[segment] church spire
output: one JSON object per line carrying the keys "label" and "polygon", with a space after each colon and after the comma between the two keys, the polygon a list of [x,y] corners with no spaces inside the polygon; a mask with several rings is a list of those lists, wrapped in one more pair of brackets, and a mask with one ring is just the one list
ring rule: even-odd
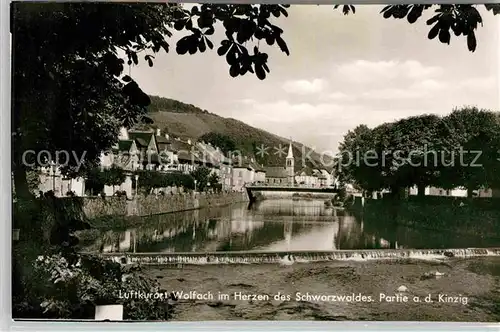
{"label": "church spire", "polygon": [[288,152],[287,158],[294,158],[293,155],[292,142],[290,138],[290,142]]}

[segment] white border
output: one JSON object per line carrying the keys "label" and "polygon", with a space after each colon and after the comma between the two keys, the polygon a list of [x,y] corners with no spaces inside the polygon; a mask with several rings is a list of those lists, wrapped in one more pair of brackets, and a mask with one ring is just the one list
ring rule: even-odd
{"label": "white border", "polygon": [[[12,321],[11,304],[11,185],[10,102],[10,61],[9,0],[0,0],[0,103],[1,107],[0,118],[0,192],[0,215],[4,218],[0,218],[0,331],[36,331],[40,330],[59,331],[73,330],[88,331],[107,331],[126,330],[137,331],[138,327],[145,331],[172,330],[197,331],[239,331],[263,331],[267,330],[306,331],[356,330],[361,331],[377,331],[381,330],[392,331],[414,330],[447,331],[467,330],[472,331],[500,331],[500,324],[456,323],[412,322],[326,322],[304,321],[285,321],[281,322],[269,321],[221,321],[196,322],[120,323],[71,322],[65,321],[52,322],[32,321]],[[342,4],[338,1],[316,0],[305,0],[301,1],[282,1],[282,3],[329,4]],[[353,4],[382,4],[373,0],[360,1],[352,1]],[[458,1],[442,1],[439,3],[471,3],[471,1],[460,0]],[[388,1],[385,3],[411,3],[411,1]],[[228,3],[223,0],[211,0],[212,3]],[[496,3],[496,0],[486,0],[481,3]],[[430,4],[435,2],[425,0],[418,3]],[[243,3],[248,1],[236,1],[231,2]],[[266,4],[273,1],[261,1]]]}

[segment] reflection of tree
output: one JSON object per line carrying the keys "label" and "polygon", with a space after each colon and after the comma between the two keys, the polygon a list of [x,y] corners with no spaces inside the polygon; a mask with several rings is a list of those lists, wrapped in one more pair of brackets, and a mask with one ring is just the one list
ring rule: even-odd
{"label": "reflection of tree", "polygon": [[[408,205],[392,206],[392,204],[382,203],[373,203],[366,206],[363,216],[364,220],[364,233],[365,239],[372,239],[371,242],[374,247],[380,247],[381,240],[389,241],[391,248],[401,247],[408,248],[452,248],[475,247],[490,247],[498,245],[498,239],[471,235],[460,235],[461,230],[457,225],[456,216],[452,215],[447,217],[442,213],[435,210],[435,207],[420,205]],[[423,226],[409,227],[403,225],[411,221],[416,225],[437,225],[444,230],[440,231],[435,229],[425,228]],[[461,218],[472,218],[472,215],[467,215],[467,210],[464,209]],[[478,209],[474,213],[487,213]]]}

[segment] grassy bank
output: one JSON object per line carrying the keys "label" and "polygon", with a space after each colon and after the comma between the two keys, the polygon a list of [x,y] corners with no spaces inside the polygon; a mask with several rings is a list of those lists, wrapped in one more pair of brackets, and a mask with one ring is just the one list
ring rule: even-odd
{"label": "grassy bank", "polygon": [[362,213],[364,222],[397,224],[398,225],[440,231],[447,231],[459,234],[500,238],[500,210],[478,204],[470,203],[462,203],[450,200],[412,200],[395,202],[388,200],[367,200],[363,209],[356,211],[357,214]]}

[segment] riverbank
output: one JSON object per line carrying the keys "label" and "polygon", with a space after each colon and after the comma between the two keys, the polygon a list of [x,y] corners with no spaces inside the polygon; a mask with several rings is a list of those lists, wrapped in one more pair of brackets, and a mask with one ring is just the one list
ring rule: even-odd
{"label": "riverbank", "polygon": [[[287,266],[275,264],[245,265],[207,265],[203,266],[187,265],[179,269],[168,267],[152,267],[144,269],[144,274],[159,281],[163,288],[174,291],[195,292],[202,295],[210,292],[216,295],[220,292],[230,294],[230,300],[178,300],[174,307],[173,320],[185,321],[204,320],[318,320],[415,321],[500,322],[500,257],[482,257],[471,259],[453,259],[443,262],[412,260],[353,262],[298,263]],[[297,293],[308,294],[313,295],[358,295],[371,296],[374,301],[369,302],[329,301],[296,301]],[[423,299],[430,293],[435,302],[427,303],[379,301],[380,294],[395,295],[402,284],[409,289],[403,294],[412,299],[415,295]],[[439,294],[466,298],[468,303],[438,303]],[[268,295],[270,299],[234,299],[234,293]],[[423,278],[430,270],[446,274],[440,278]],[[290,301],[274,300],[274,294],[291,295]]]}
{"label": "riverbank", "polygon": [[90,219],[100,218],[109,216],[132,217],[140,217],[168,213],[179,212],[204,208],[221,206],[248,201],[248,197],[246,193],[239,192],[221,193],[203,193],[180,194],[170,195],[157,195],[137,196],[130,200],[124,197],[83,197],[83,210],[86,217]]}
{"label": "riverbank", "polygon": [[381,200],[374,200],[366,199],[363,207],[357,206],[349,207],[348,210],[368,224],[387,225],[397,225],[419,229],[434,230],[439,232],[447,231],[462,235],[471,235],[492,238],[500,238],[500,210],[479,203],[468,203],[460,204],[453,200],[442,200],[430,199],[401,201]]}

